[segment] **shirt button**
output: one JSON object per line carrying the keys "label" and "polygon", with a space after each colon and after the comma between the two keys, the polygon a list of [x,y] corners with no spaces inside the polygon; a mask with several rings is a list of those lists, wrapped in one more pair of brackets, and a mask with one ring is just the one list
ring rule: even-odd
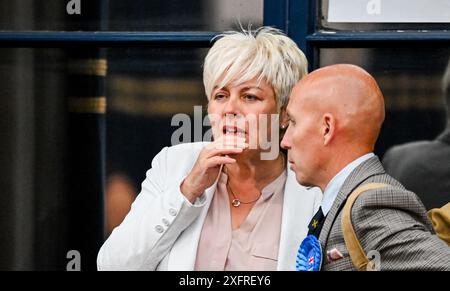
{"label": "shirt button", "polygon": [[170,208],[169,210],[169,214],[172,216],[176,216],[177,215],[177,211],[173,208]]}
{"label": "shirt button", "polygon": [[168,227],[170,224],[170,222],[165,218],[163,218],[162,221],[164,225]]}
{"label": "shirt button", "polygon": [[156,232],[161,233],[165,230],[164,229],[161,225],[156,225],[155,228]]}

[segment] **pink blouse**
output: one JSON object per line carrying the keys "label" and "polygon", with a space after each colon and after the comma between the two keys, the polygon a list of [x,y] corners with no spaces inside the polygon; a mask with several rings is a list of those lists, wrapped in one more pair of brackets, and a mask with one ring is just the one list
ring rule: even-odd
{"label": "pink blouse", "polygon": [[231,271],[236,270],[258,270],[263,271],[276,270],[280,237],[281,221],[283,206],[284,189],[286,180],[286,171],[263,189],[260,197],[238,229],[232,230],[229,199],[226,185],[228,177],[222,172],[219,178],[216,190],[203,226],[197,251],[195,270]]}

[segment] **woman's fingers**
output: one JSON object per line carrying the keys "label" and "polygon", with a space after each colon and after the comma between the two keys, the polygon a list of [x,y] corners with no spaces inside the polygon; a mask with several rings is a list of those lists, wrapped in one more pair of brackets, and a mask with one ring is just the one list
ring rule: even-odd
{"label": "woman's fingers", "polygon": [[220,138],[216,140],[212,143],[207,146],[208,149],[216,149],[233,148],[240,147],[242,148],[248,145],[245,138],[237,136],[221,136]]}
{"label": "woman's fingers", "polygon": [[239,154],[243,152],[244,148],[227,148],[225,149],[215,149],[208,151],[206,157],[209,158],[216,156],[221,156],[233,154]]}
{"label": "woman's fingers", "polygon": [[225,156],[215,156],[210,158],[209,158],[206,163],[208,168],[212,168],[223,164],[231,164],[236,162],[236,160],[232,158]]}
{"label": "woman's fingers", "polygon": [[205,157],[207,158],[220,155],[221,156],[231,154],[237,154],[241,153],[244,149],[248,148],[248,144],[246,143],[244,138],[237,137],[237,138],[230,137],[228,138],[221,138],[212,143],[208,145],[205,153]]}
{"label": "woman's fingers", "polygon": [[248,146],[245,142],[245,139],[234,137],[236,138],[226,138],[220,139],[206,146],[202,151],[189,175],[186,177],[181,186],[182,193],[191,201],[203,193],[205,189],[211,186],[219,173],[219,166],[225,164],[231,164],[237,161],[227,155],[239,154]]}

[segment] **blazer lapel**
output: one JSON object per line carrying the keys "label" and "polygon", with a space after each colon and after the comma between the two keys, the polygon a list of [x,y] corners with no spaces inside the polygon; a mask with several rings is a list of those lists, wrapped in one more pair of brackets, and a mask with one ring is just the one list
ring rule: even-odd
{"label": "blazer lapel", "polygon": [[384,174],[385,172],[379,159],[377,156],[375,156],[362,163],[356,168],[352,171],[345,181],[336,198],[331,208],[326,217],[323,227],[319,236],[319,240],[324,251],[326,250],[328,238],[332,227],[340,211],[351,192],[359,186],[362,182],[366,180],[370,177],[375,175]]}
{"label": "blazer lapel", "polygon": [[289,169],[287,171],[287,178],[285,187],[280,238],[280,245],[278,255],[278,261],[277,270],[295,270],[295,263],[297,251],[301,242],[306,236],[308,229],[307,227],[312,217],[319,207],[322,199],[322,194],[319,188],[314,188],[308,189],[298,184],[294,172]]}

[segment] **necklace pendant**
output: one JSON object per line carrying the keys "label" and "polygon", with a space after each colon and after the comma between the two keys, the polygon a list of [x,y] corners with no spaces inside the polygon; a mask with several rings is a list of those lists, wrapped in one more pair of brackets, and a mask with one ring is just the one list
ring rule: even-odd
{"label": "necklace pendant", "polygon": [[232,201],[232,205],[235,207],[236,207],[240,206],[241,202],[237,199],[233,199]]}

